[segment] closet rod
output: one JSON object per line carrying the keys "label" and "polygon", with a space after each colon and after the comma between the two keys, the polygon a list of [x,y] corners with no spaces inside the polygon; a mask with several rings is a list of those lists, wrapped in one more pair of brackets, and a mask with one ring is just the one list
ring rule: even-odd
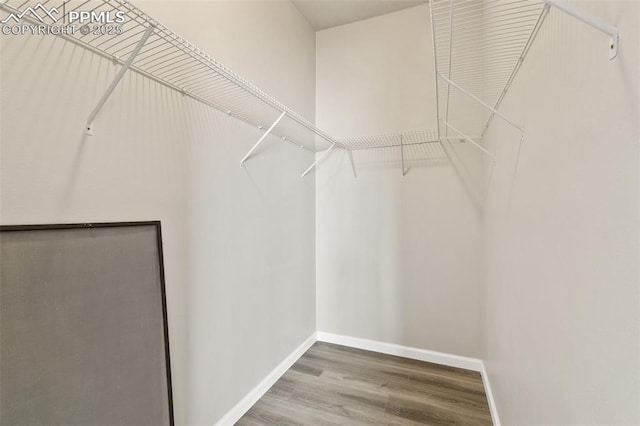
{"label": "closet rod", "polygon": [[590,16],[574,6],[562,0],[543,0],[548,4],[555,7],[594,28],[610,36],[609,43],[609,59],[611,60],[617,56],[618,50],[619,35],[617,27],[614,26],[597,18]]}

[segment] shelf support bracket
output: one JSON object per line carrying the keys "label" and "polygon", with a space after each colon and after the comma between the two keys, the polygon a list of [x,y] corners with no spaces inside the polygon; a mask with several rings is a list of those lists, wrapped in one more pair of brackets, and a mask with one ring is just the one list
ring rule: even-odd
{"label": "shelf support bracket", "polygon": [[405,172],[404,153],[403,139],[403,135],[401,133],[400,138],[400,142],[401,162],[401,179],[404,179],[406,174]]}
{"label": "shelf support bracket", "polygon": [[302,178],[308,174],[316,165],[320,163],[331,150],[335,147],[335,143],[334,143],[318,157],[309,168],[305,170],[301,176],[301,178]]}
{"label": "shelf support bracket", "polygon": [[585,23],[590,26],[608,35],[609,35],[609,59],[611,60],[617,57],[619,40],[618,29],[614,26],[597,18],[588,15],[578,8],[561,0],[543,0],[549,5],[553,6]]}
{"label": "shelf support bracket", "polygon": [[[435,26],[435,22],[433,8],[433,2],[429,1],[430,20],[430,24],[432,39],[432,48],[434,68],[434,72],[437,76],[438,72],[437,51],[436,39]],[[435,80],[435,102],[436,118],[437,134],[437,138],[440,142],[441,135],[440,122],[440,115],[439,108],[440,110],[439,99],[439,91],[437,77]]]}
{"label": "shelf support bracket", "polygon": [[351,165],[352,171],[355,179],[356,178],[357,180],[357,175],[354,161],[352,151],[348,149],[348,153]]}
{"label": "shelf support bracket", "polygon": [[240,162],[240,167],[242,168],[245,162],[258,147],[270,133],[286,114],[286,111],[283,111],[280,115],[274,122],[259,139],[257,142],[249,151],[243,158]]}
{"label": "shelf support bracket", "polygon": [[469,142],[474,146],[489,156],[495,161],[495,155],[480,145],[472,139],[454,127],[446,121],[442,120],[443,123],[449,128],[458,134],[463,138]]}
{"label": "shelf support bracket", "polygon": [[[482,106],[501,118],[524,134],[524,129],[520,126],[486,103],[460,86],[449,79],[445,77],[440,73],[436,74],[442,79],[449,84],[478,103]],[[446,125],[447,123],[445,120],[444,122]]]}
{"label": "shelf support bracket", "polygon": [[[453,0],[449,0],[449,37],[448,58],[447,78],[451,79],[452,63],[453,33],[453,17],[454,15]],[[445,116],[445,120],[449,121],[450,90],[451,86],[449,84],[447,87],[446,101]],[[445,128],[445,136],[449,135],[448,134],[448,130],[449,129]],[[436,81],[436,85],[439,83]]]}
{"label": "shelf support bracket", "polygon": [[93,135],[93,122],[96,117],[123,77],[125,73],[130,67],[147,40],[154,31],[155,27],[150,25],[145,31],[138,43],[109,86],[101,98],[96,106],[90,114],[85,123],[84,132],[87,135]]}
{"label": "shelf support bracket", "polygon": [[[503,100],[511,86],[520,68],[524,62],[531,47],[544,21],[548,14],[550,8],[550,4],[545,4],[539,15],[535,25],[507,81],[493,108],[497,110],[500,106]],[[495,114],[491,113],[481,133],[481,137],[486,133],[493,119]]]}

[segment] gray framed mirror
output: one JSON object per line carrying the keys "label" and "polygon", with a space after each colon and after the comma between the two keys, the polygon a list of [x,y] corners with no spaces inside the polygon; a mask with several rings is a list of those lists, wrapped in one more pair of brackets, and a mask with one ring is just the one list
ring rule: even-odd
{"label": "gray framed mirror", "polygon": [[174,425],[161,228],[159,221],[146,222],[10,226],[0,226],[0,425]]}

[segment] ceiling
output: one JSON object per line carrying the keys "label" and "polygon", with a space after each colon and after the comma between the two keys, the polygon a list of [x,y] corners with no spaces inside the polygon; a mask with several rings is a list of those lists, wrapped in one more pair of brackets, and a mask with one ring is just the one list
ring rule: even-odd
{"label": "ceiling", "polygon": [[316,31],[325,29],[385,14],[421,4],[427,3],[427,0],[290,0]]}

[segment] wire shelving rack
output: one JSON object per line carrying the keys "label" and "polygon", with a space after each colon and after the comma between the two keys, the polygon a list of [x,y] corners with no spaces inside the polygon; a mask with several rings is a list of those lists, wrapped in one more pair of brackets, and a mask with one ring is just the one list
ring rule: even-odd
{"label": "wire shelving rack", "polygon": [[[120,31],[81,31],[55,34],[62,38],[122,65],[118,73],[86,120],[84,132],[90,135],[94,130],[94,121],[127,70],[131,70],[262,130],[263,134],[240,162],[241,167],[269,134],[315,153],[322,153],[302,175],[306,175],[335,148],[348,151],[354,173],[353,150],[399,147],[403,155],[405,146],[442,142],[451,136],[464,139],[494,158],[479,142],[496,115],[519,130],[524,138],[524,128],[497,110],[524,60],[551,6],[556,8],[609,35],[609,55],[612,60],[618,53],[618,32],[616,27],[587,15],[577,8],[561,0],[430,0],[434,64],[436,79],[437,129],[336,140],[294,111],[125,0],[4,0],[0,6],[7,14],[2,23],[11,19],[51,27],[68,21],[73,13],[81,12],[126,17],[118,26]],[[482,128],[472,131],[480,137],[470,137],[449,121],[453,91],[469,98],[490,112]]]}
{"label": "wire shelving rack", "polygon": [[126,0],[88,0],[71,2],[60,0],[5,0],[0,6],[2,10],[26,22],[50,27],[68,22],[70,16],[81,11],[108,14],[113,18],[118,13],[125,16],[125,21],[119,24],[119,31],[81,31],[82,27],[72,33],[61,33],[56,35],[122,65],[120,71],[88,117],[84,130],[89,135],[93,133],[95,119],[124,74],[128,70],[136,72],[233,117],[264,131],[263,136],[242,161],[241,166],[268,133],[312,152],[319,152],[334,148],[347,149],[344,145],[318,128],[310,121],[274,98],[197,47],[160,23]]}
{"label": "wire shelving rack", "polygon": [[496,115],[520,131],[524,139],[524,127],[508,118],[498,110],[525,59],[551,8],[557,9],[608,35],[609,60],[615,58],[618,51],[618,31],[616,27],[587,14],[572,4],[562,0],[430,0],[430,10],[436,82],[438,136],[448,135],[450,131],[468,140],[474,141],[452,125],[451,116],[455,107],[451,102],[454,94],[468,98],[485,109],[488,115],[479,129],[472,129],[473,134],[483,137]]}

